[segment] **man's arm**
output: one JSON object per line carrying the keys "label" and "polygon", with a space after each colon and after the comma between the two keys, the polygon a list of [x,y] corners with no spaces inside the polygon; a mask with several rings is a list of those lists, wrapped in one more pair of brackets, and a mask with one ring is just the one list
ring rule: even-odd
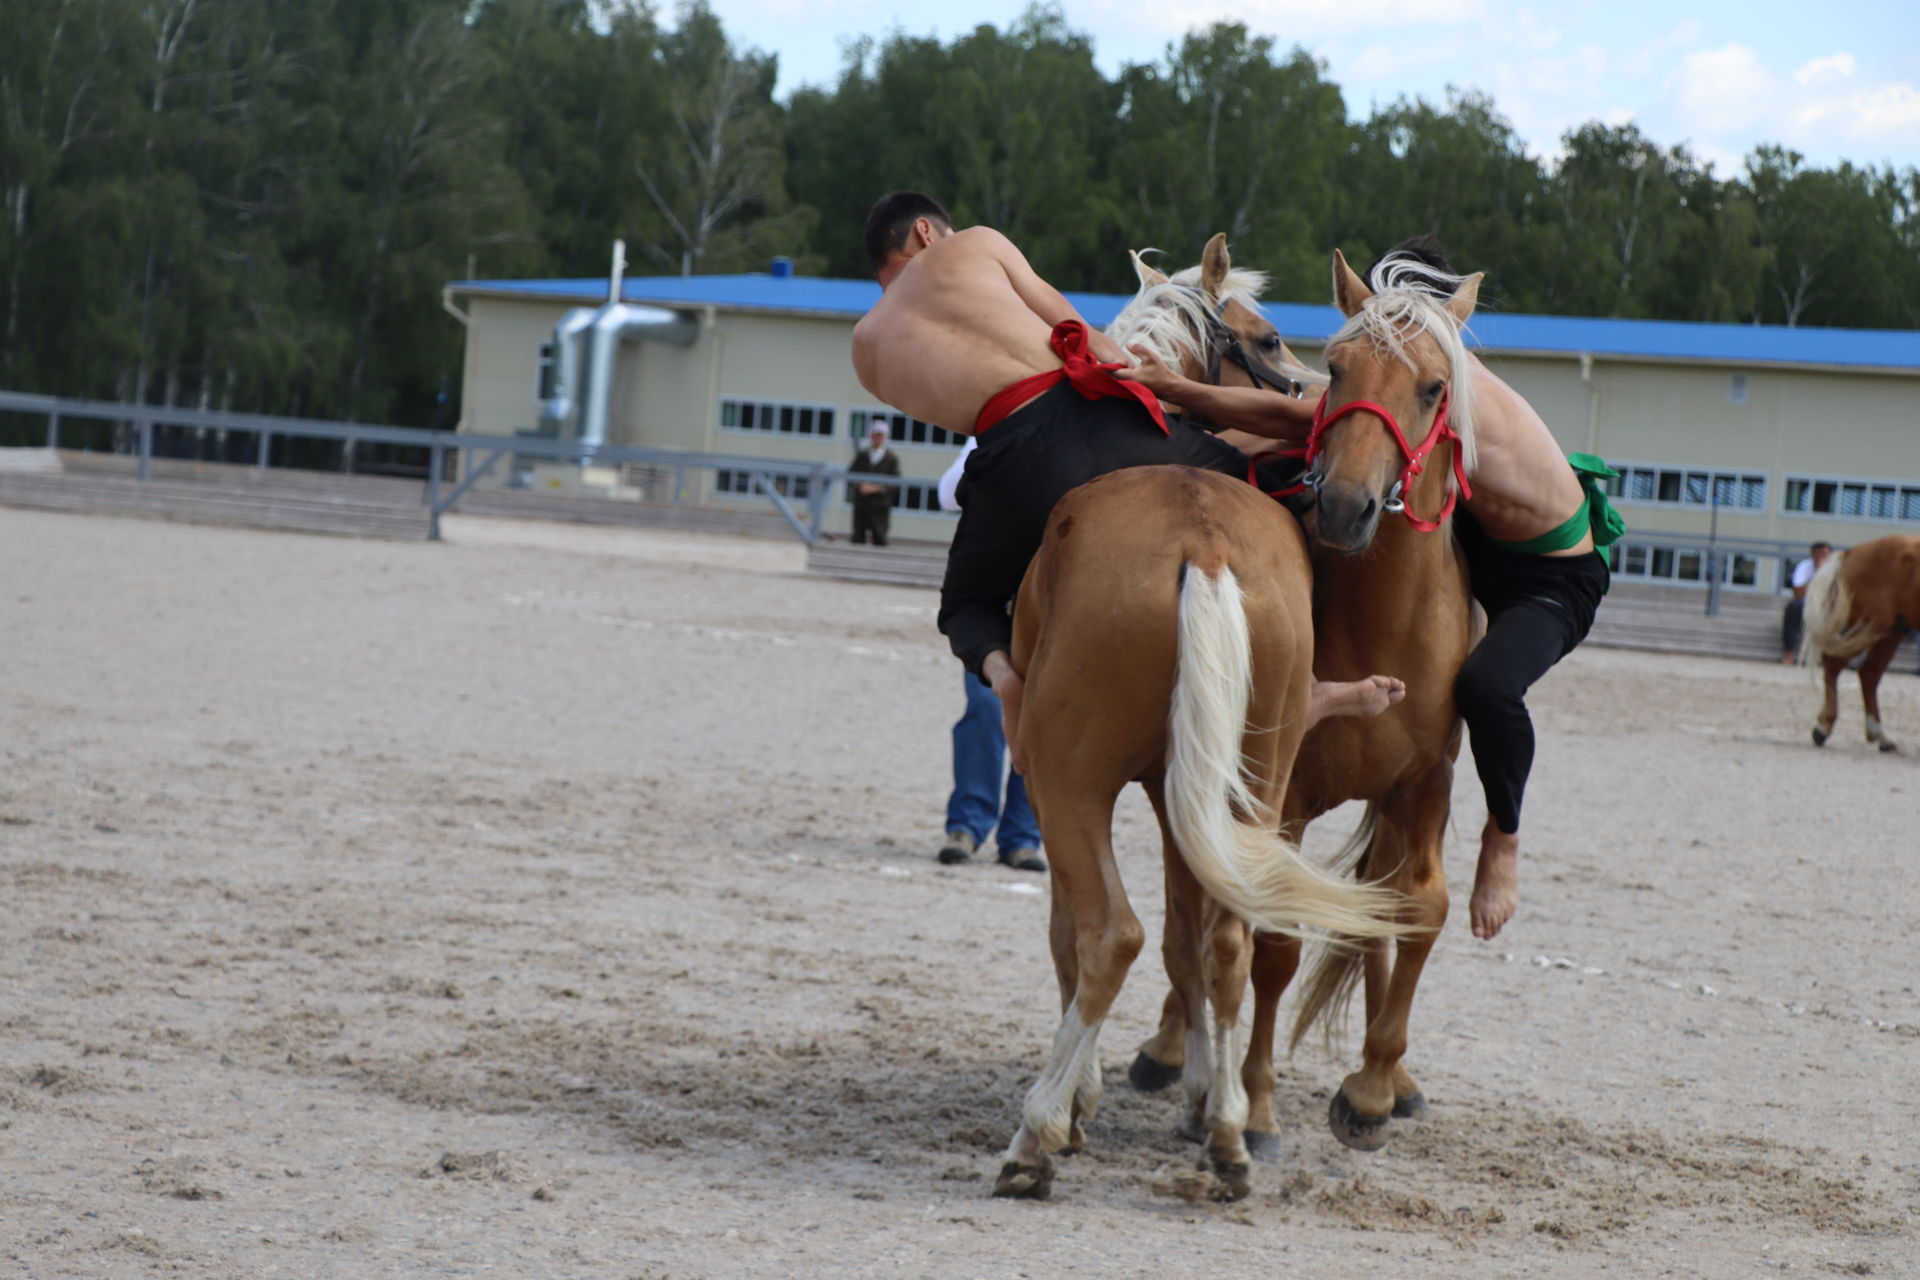
{"label": "man's arm", "polygon": [[[1085,320],[1059,291],[1038,276],[1019,249],[1005,236],[990,228],[978,227],[969,230],[978,234],[1005,272],[1015,292],[1034,314],[1051,326],[1069,319]],[[1089,349],[1102,362],[1128,364],[1130,358],[1101,331],[1089,325]]]}
{"label": "man's arm", "polygon": [[1238,429],[1262,437],[1296,443],[1304,441],[1313,421],[1313,408],[1308,402],[1262,388],[1216,386],[1188,379],[1170,368],[1142,346],[1131,348],[1140,361],[1136,366],[1116,372],[1116,378],[1141,383],[1162,400],[1179,406],[1187,413],[1200,416],[1222,427]]}

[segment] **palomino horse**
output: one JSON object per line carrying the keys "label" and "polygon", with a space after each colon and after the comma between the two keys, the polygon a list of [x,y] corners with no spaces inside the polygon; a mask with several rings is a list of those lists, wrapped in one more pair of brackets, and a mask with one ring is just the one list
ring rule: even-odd
{"label": "palomino horse", "polygon": [[[994,1194],[1045,1198],[1051,1190],[1056,1150],[1079,1150],[1102,1091],[1097,1034],[1145,937],[1113,864],[1111,829],[1114,800],[1131,780],[1144,784],[1161,825],[1167,878],[1187,911],[1182,973],[1193,975],[1193,1008],[1211,1007],[1214,1026],[1189,1056],[1196,1074],[1222,1063],[1202,1121],[1221,1198],[1239,1198],[1249,1191],[1250,1156],[1241,1137],[1248,1112],[1235,1070],[1247,1043],[1240,1015],[1252,953],[1251,928],[1300,936],[1309,928],[1356,940],[1396,936],[1398,903],[1391,893],[1319,870],[1278,833],[1279,807],[1304,729],[1313,659],[1309,565],[1304,537],[1291,517],[1255,488],[1218,474],[1184,467],[1141,467],[1102,476],[1060,499],[1016,601],[1013,659],[1027,681],[1021,736],[1029,792],[1048,848],[1052,879],[1050,940],[1064,1013],[1047,1064],[1028,1094]],[[1217,317],[1228,268],[1222,243],[1199,279]]]}
{"label": "palomino horse", "polygon": [[[1347,681],[1382,672],[1405,680],[1406,699],[1379,717],[1326,719],[1307,736],[1281,811],[1289,834],[1297,838],[1313,819],[1349,799],[1366,802],[1365,818],[1348,849],[1359,853],[1358,874],[1399,889],[1410,904],[1405,920],[1418,930],[1400,940],[1391,962],[1384,942],[1325,955],[1308,983],[1293,1038],[1296,1044],[1317,1019],[1343,1005],[1363,969],[1367,1028],[1363,1069],[1347,1078],[1331,1105],[1330,1126],[1342,1143],[1368,1150],[1384,1144],[1388,1117],[1424,1114],[1423,1096],[1402,1064],[1412,1000],[1431,942],[1448,913],[1441,855],[1461,730],[1453,699],[1454,679],[1473,642],[1473,613],[1464,563],[1450,534],[1456,456],[1463,475],[1471,439],[1471,391],[1457,327],[1471,314],[1479,277],[1466,279],[1444,306],[1422,288],[1418,264],[1388,263],[1380,292],[1374,293],[1335,253],[1334,297],[1350,320],[1326,348],[1332,384],[1316,415],[1311,466],[1318,490],[1314,560],[1315,676]],[[1246,1141],[1263,1158],[1278,1155],[1272,1051],[1277,1003],[1297,970],[1302,948],[1294,938],[1262,935],[1254,959],[1255,1014],[1242,1082],[1251,1106]],[[1136,1087],[1155,1090],[1180,1077],[1190,1054],[1189,1008],[1176,976],[1158,1032],[1142,1048],[1129,1073]],[[1191,1137],[1205,1084],[1189,1079],[1186,1129]],[[1460,435],[1457,443],[1432,427],[1438,419]],[[1425,427],[1427,445],[1410,445]]]}
{"label": "palomino horse", "polygon": [[1806,599],[1803,655],[1820,655],[1823,672],[1823,702],[1812,731],[1813,743],[1824,746],[1837,719],[1837,683],[1840,672],[1854,659],[1865,653],[1859,671],[1865,718],[1865,736],[1885,753],[1900,749],[1886,734],[1879,716],[1878,684],[1909,628],[1920,621],[1920,537],[1892,534],[1831,555],[1809,585]]}

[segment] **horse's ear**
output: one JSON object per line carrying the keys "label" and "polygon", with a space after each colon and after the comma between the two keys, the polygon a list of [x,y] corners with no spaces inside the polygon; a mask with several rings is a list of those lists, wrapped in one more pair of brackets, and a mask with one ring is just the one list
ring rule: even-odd
{"label": "horse's ear", "polygon": [[1354,316],[1374,293],[1349,265],[1340,250],[1335,248],[1332,267],[1334,299],[1336,306],[1348,317]]}
{"label": "horse's ear", "polygon": [[1218,299],[1230,271],[1231,262],[1225,233],[1216,233],[1208,242],[1203,253],[1201,278],[1202,290],[1211,298]]}
{"label": "horse's ear", "polygon": [[1484,277],[1484,273],[1474,273],[1462,281],[1446,304],[1446,308],[1460,324],[1465,325],[1476,307],[1479,288]]}
{"label": "horse's ear", "polygon": [[1141,288],[1150,288],[1167,282],[1168,278],[1166,274],[1147,264],[1137,251],[1129,250],[1129,255],[1134,266]]}

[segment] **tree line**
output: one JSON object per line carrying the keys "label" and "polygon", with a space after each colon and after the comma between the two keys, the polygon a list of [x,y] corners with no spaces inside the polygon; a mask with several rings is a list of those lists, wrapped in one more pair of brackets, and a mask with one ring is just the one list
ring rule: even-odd
{"label": "tree line", "polygon": [[1237,261],[1270,271],[1274,299],[1323,301],[1331,247],[1359,261],[1414,232],[1437,231],[1462,269],[1486,270],[1488,301],[1506,311],[1866,328],[1920,328],[1920,172],[1850,165],[1823,169],[1780,147],[1760,147],[1730,176],[1627,125],[1583,124],[1552,163],[1530,157],[1490,99],[1473,93],[1397,102],[1352,122],[1339,88],[1310,54],[1224,23],[1191,32],[1154,63],[1102,74],[1088,39],[1047,6],[946,42],[901,34],[851,44],[836,83],[774,98],[777,66],[696,1],[667,18],[637,0],[50,0],[12,7],[0,57],[0,389],[432,426],[454,421],[462,333],[441,308],[442,285],[459,278],[604,275],[613,238],[625,238],[635,274],[739,272],[786,254],[805,272],[865,276],[859,229],[873,197],[911,186],[943,199],[961,225],[984,221],[1008,232],[1045,276],[1063,288],[1121,292],[1133,287],[1126,248],[1157,245],[1183,264],[1219,229],[1231,236]]}

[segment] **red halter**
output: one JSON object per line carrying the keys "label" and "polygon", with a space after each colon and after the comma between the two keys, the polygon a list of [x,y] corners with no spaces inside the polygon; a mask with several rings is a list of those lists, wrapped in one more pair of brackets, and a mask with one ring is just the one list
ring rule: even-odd
{"label": "red halter", "polygon": [[[1411,446],[1393,414],[1383,406],[1369,401],[1350,401],[1328,415],[1326,411],[1327,396],[1324,392],[1316,407],[1304,454],[1310,471],[1320,454],[1324,436],[1328,429],[1348,415],[1362,411],[1370,412],[1382,420],[1392,433],[1407,461],[1395,490],[1388,498],[1388,510],[1402,510],[1411,525],[1419,532],[1434,532],[1451,513],[1459,496],[1472,497],[1471,490],[1464,468],[1460,438],[1449,423],[1449,398],[1442,399],[1428,435],[1417,449]],[[1457,484],[1434,519],[1430,521],[1419,519],[1406,505],[1415,478],[1423,473],[1426,459],[1442,440],[1453,442],[1452,468]],[[1308,485],[1302,483],[1281,492],[1287,494],[1302,491]]]}

